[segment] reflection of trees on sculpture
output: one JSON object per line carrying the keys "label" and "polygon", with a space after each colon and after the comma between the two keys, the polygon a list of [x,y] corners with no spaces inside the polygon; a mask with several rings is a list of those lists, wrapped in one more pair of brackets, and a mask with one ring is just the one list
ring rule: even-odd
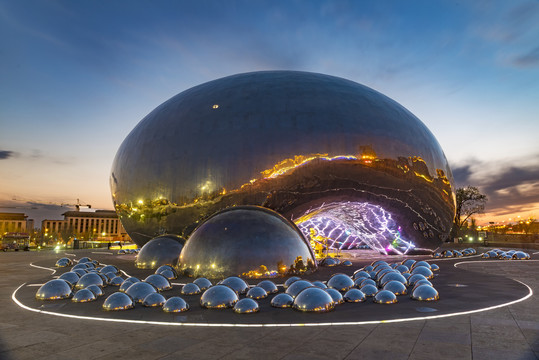
{"label": "reflection of trees on sculpture", "polygon": [[463,225],[473,214],[483,213],[485,206],[488,199],[486,195],[480,193],[477,187],[468,186],[465,188],[460,188],[456,189],[456,212],[452,231],[454,236],[458,236]]}

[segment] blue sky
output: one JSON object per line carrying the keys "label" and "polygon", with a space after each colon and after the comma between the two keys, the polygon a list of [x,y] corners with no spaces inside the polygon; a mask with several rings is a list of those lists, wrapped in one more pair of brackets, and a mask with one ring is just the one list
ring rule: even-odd
{"label": "blue sky", "polygon": [[370,86],[396,100],[425,122],[440,142],[452,166],[458,185],[474,184],[489,195],[488,217],[500,219],[515,215],[539,215],[539,1],[236,1],[0,1],[0,206],[20,206],[19,211],[30,205],[61,213],[61,209],[43,204],[75,203],[76,197],[99,208],[112,208],[108,180],[112,160],[122,140],[145,115],[170,97],[194,85],[232,74],[260,70],[285,69],[319,72],[342,77]]}

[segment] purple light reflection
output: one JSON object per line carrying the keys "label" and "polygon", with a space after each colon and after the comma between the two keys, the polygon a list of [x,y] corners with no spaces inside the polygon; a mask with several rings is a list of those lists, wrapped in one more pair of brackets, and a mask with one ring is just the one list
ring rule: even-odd
{"label": "purple light reflection", "polygon": [[386,211],[380,206],[364,202],[337,202],[323,205],[319,208],[308,212],[294,222],[307,237],[317,242],[327,241],[330,248],[339,249],[349,249],[364,244],[382,253],[387,254],[393,252],[404,254],[415,246],[401,237],[400,228],[392,218],[390,213]]}

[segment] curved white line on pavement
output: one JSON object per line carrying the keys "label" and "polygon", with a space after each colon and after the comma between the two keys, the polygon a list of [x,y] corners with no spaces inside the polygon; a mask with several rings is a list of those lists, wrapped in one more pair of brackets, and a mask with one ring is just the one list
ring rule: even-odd
{"label": "curved white line on pavement", "polygon": [[65,255],[70,256],[75,256],[76,258],[76,254],[66,253],[65,254]]}
{"label": "curved white line on pavement", "polygon": [[90,252],[93,254],[103,254],[110,255],[114,255],[114,253],[108,252]]}
{"label": "curved white line on pavement", "polygon": [[[482,263],[484,264],[500,262],[509,263],[520,263],[525,262],[523,263],[530,262],[539,261],[539,260],[510,260],[490,259],[484,259],[486,260],[476,261],[464,261],[453,264],[455,268],[462,264],[478,263]],[[519,280],[514,280],[517,281]]]}
{"label": "curved white line on pavement", "polygon": [[524,301],[533,295],[533,290],[526,284],[518,280],[515,280],[528,288],[529,293],[525,296],[519,299],[498,305],[488,307],[479,309],[448,314],[407,318],[368,321],[346,322],[305,323],[273,323],[269,324],[265,323],[253,324],[221,323],[182,323],[174,322],[152,321],[121,319],[115,319],[98,317],[84,316],[65,314],[47,311],[32,308],[23,304],[16,298],[16,294],[19,289],[23,287],[26,283],[19,286],[12,294],[11,298],[18,306],[29,311],[55,316],[85,320],[113,322],[122,323],[143,324],[167,326],[181,326],[204,327],[295,327],[328,326],[339,326],[362,325],[388,323],[394,323],[427,320],[451,317],[482,312],[512,305]]}
{"label": "curved white line on pavement", "polygon": [[32,263],[29,264],[29,265],[35,268],[37,268],[51,271],[53,275],[54,273],[55,275],[56,271],[57,270],[49,268],[35,265]]}

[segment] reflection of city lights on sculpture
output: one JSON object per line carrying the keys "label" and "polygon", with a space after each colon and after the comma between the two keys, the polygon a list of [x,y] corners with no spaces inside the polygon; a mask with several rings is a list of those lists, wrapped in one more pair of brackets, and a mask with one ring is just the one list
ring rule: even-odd
{"label": "reflection of city lights on sculpture", "polygon": [[336,203],[326,204],[315,210],[310,211],[301,217],[295,220],[296,224],[305,235],[316,241],[323,240],[330,248],[349,249],[361,244],[366,244],[373,249],[385,254],[395,252],[403,255],[416,247],[401,237],[400,228],[392,218],[391,214],[378,205],[374,205],[366,202],[340,202]]}

